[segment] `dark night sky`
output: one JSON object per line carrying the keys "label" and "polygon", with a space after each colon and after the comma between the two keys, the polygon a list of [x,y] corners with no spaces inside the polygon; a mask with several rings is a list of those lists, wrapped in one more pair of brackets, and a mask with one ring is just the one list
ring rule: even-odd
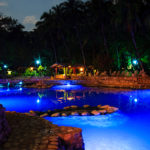
{"label": "dark night sky", "polygon": [[0,0],[0,12],[4,15],[11,16],[15,19],[16,19],[22,24],[25,26],[25,30],[27,30],[29,31],[33,29],[35,25],[35,24],[39,19],[43,12],[48,11],[51,7],[55,6],[60,3],[66,0]]}

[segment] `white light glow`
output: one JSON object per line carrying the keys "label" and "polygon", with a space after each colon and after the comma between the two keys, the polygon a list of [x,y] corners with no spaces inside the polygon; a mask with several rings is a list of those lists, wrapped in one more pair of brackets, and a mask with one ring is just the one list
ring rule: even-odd
{"label": "white light glow", "polygon": [[36,60],[36,64],[38,65],[42,63],[41,62],[40,60]]}
{"label": "white light glow", "polygon": [[37,99],[37,103],[40,103],[40,101],[41,100]]}
{"label": "white light glow", "polygon": [[19,91],[22,91],[22,88],[19,88]]}
{"label": "white light glow", "polygon": [[18,83],[21,85],[24,83],[21,81]]}
{"label": "white light glow", "polygon": [[138,61],[137,60],[133,60],[133,64],[136,65],[138,64]]}
{"label": "white light glow", "polygon": [[4,65],[4,68],[7,69],[9,67],[6,65]]}
{"label": "white light glow", "polygon": [[136,98],[135,97],[134,102],[137,102],[139,100]]}

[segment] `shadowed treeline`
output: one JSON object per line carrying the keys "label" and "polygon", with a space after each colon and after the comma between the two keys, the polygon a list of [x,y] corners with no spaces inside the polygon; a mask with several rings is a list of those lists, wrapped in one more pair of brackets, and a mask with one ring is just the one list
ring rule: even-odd
{"label": "shadowed treeline", "polygon": [[[82,64],[87,66],[92,65],[96,68],[102,70],[108,70],[135,69],[143,69],[148,70],[150,66],[149,55],[150,57],[150,43],[149,45],[150,37],[149,35],[150,31],[150,2],[145,0],[123,0],[113,1],[95,0],[91,0],[84,2],[80,0],[68,0],[43,13],[39,22],[36,23],[36,27],[34,31],[28,32],[23,31],[23,26],[13,19],[9,17],[0,16],[0,64],[6,63],[13,67],[33,65],[35,59],[40,56],[42,61],[42,65],[46,65],[48,66],[56,62],[74,64]],[[133,66],[132,62],[135,58],[138,62],[138,66]]]}

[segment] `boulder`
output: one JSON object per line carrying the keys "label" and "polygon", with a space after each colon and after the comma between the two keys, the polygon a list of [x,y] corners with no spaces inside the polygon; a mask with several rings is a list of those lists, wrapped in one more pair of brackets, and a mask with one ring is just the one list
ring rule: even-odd
{"label": "boulder", "polygon": [[63,108],[66,110],[71,108],[68,106]]}
{"label": "boulder", "polygon": [[30,116],[36,116],[36,113],[32,110],[30,110],[29,113]]}
{"label": "boulder", "polygon": [[119,110],[119,108],[115,107],[111,107],[108,109],[111,109],[115,112]]}
{"label": "boulder", "polygon": [[90,112],[92,113],[90,114],[95,115],[100,115],[100,112],[96,110],[94,110]]}
{"label": "boulder", "polygon": [[83,108],[87,108],[91,106],[89,105],[83,105]]}
{"label": "boulder", "polygon": [[107,111],[105,110],[99,110],[99,113],[102,114],[106,114]]}
{"label": "boulder", "polygon": [[131,76],[130,75],[130,72],[127,71],[125,75],[127,77]]}
{"label": "boulder", "polygon": [[48,115],[48,113],[45,113],[39,116],[41,117],[44,118],[42,117],[47,117]]}
{"label": "boulder", "polygon": [[118,111],[118,108],[114,107],[110,107],[106,110],[108,114],[109,113],[112,113]]}
{"label": "boulder", "polygon": [[68,115],[65,113],[63,113],[60,115],[66,117]]}
{"label": "boulder", "polygon": [[103,105],[105,106],[101,106],[101,109],[107,109],[111,106],[107,105]]}
{"label": "boulder", "polygon": [[59,113],[54,113],[50,116],[53,117],[57,117],[61,114]]}
{"label": "boulder", "polygon": [[7,139],[10,133],[10,128],[6,119],[5,112],[5,108],[3,108],[3,107],[0,103],[0,146],[3,142],[7,141]]}
{"label": "boulder", "polygon": [[101,105],[97,105],[97,108],[101,109],[102,106]]}
{"label": "boulder", "polygon": [[122,71],[121,74],[121,76],[125,77],[126,75],[126,71]]}
{"label": "boulder", "polygon": [[119,70],[116,74],[116,76],[120,76],[120,72]]}
{"label": "boulder", "polygon": [[107,76],[107,72],[105,71],[101,73],[100,72],[100,76]]}
{"label": "boulder", "polygon": [[82,112],[81,114],[82,116],[86,116],[90,114],[87,112]]}
{"label": "boulder", "polygon": [[64,149],[67,150],[84,150],[84,145],[82,135],[82,130],[79,128],[65,127],[61,126],[63,127],[59,127],[58,131],[56,131],[61,140],[63,141],[65,146]]}
{"label": "boulder", "polygon": [[77,112],[72,112],[71,115],[74,116],[78,116],[80,114]]}
{"label": "boulder", "polygon": [[69,106],[74,109],[78,108],[79,107],[75,105],[71,105],[73,106]]}
{"label": "boulder", "polygon": [[111,72],[111,76],[116,76],[116,72],[117,73],[115,70],[112,74]]}

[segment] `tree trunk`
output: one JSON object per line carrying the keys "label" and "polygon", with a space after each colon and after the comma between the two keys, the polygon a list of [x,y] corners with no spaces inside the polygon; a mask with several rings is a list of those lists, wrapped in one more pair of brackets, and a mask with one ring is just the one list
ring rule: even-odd
{"label": "tree trunk", "polygon": [[144,70],[143,65],[141,61],[139,53],[136,42],[135,37],[134,31],[133,30],[131,25],[130,32],[133,44],[135,48],[137,57],[140,65],[141,69]]}
{"label": "tree trunk", "polygon": [[52,39],[52,35],[51,37],[51,41],[54,52],[55,58],[56,64],[58,59],[57,58],[56,46],[55,48],[54,40]]}
{"label": "tree trunk", "polygon": [[106,55],[108,56],[109,55],[107,42],[104,30],[104,26],[102,22],[101,24],[101,31],[103,36],[105,51],[106,49]]}
{"label": "tree trunk", "polygon": [[117,65],[119,71],[120,69],[120,65],[121,67],[120,63],[119,52],[119,47],[116,48],[117,56]]}
{"label": "tree trunk", "polygon": [[69,49],[66,43],[65,37],[63,33],[61,32],[63,43],[65,48],[66,48],[69,59],[71,59],[71,54]]}
{"label": "tree trunk", "polygon": [[83,63],[85,67],[86,65],[86,63],[84,51],[84,44],[83,46],[80,38],[79,33],[79,32],[76,26],[75,30],[76,29],[77,38],[78,38],[81,52],[82,53]]}

